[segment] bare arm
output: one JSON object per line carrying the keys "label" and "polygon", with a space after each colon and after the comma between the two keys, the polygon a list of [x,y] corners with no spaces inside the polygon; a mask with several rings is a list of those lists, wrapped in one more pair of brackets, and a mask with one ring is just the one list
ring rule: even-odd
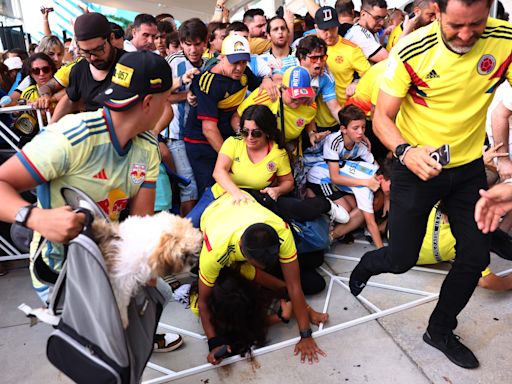
{"label": "bare arm", "polygon": [[[39,88],[38,92],[41,96],[33,103],[37,109],[43,109],[45,110],[50,109],[52,101],[59,101],[63,97],[64,93],[58,93],[64,90],[64,87],[54,78],[52,78],[44,85]],[[55,98],[51,99],[54,94]],[[57,92],[59,95],[57,96]]]}
{"label": "bare arm", "polygon": [[[497,149],[496,153],[505,153],[508,151],[509,135],[509,119],[512,115],[512,111],[505,107],[506,106],[501,101],[492,112],[491,116],[491,120],[494,144],[503,143],[504,145]],[[501,179],[503,180],[512,177],[512,162],[509,156],[498,158],[498,165],[497,169]]]}
{"label": "bare arm", "polygon": [[[406,143],[394,121],[401,105],[402,99],[397,97],[392,96],[381,90],[378,97],[373,120],[373,125],[374,131],[379,139],[389,150],[394,151],[397,146],[401,144]],[[407,168],[421,179],[425,181],[436,176],[441,172],[442,168],[438,162],[431,158],[429,154],[435,149],[431,147],[424,146],[410,149],[402,160]]]}
{"label": "bare arm", "polygon": [[216,152],[219,152],[224,140],[221,135],[217,125],[217,122],[209,120],[202,120],[202,132],[204,136],[205,136],[212,147]]}
{"label": "bare arm", "polygon": [[[28,171],[17,157],[13,156],[0,167],[0,194],[2,202],[0,205],[0,220],[3,221],[13,223],[17,212],[22,207],[30,205],[30,203],[26,201],[20,196],[18,192],[34,189],[37,184]],[[61,243],[65,243],[77,236],[82,229],[84,219],[83,215],[76,214],[70,207],[59,207],[61,208],[47,209],[34,208],[31,213],[27,222],[27,227],[39,233],[48,240]]]}
{"label": "bare arm", "polygon": [[336,98],[326,102],[326,104],[331,114],[336,120],[339,125],[339,118],[338,113],[341,109],[341,107],[337,99]]}
{"label": "bare arm", "polygon": [[66,93],[58,103],[52,116],[51,123],[56,122],[60,120],[64,116],[71,113],[79,112],[81,104],[80,101],[74,102],[70,100]]}
{"label": "bare arm", "polygon": [[135,216],[141,216],[152,215],[154,214],[155,194],[155,188],[140,188],[135,197],[131,199],[130,204],[130,215]]}
{"label": "bare arm", "polygon": [[185,101],[187,101],[187,95],[188,91],[182,91],[184,92],[171,93],[168,99],[171,104],[176,104]]}
{"label": "bare arm", "polygon": [[224,11],[224,6],[225,0],[217,0],[213,15],[210,21],[211,22],[222,22]]}
{"label": "bare arm", "polygon": [[321,7],[319,5],[315,3],[315,0],[304,0],[304,1],[308,12],[314,19],[316,11]]}
{"label": "bare arm", "polygon": [[339,174],[339,162],[330,161],[328,162],[329,174],[330,178],[333,184],[341,185],[351,187],[363,186],[368,188],[375,192],[380,186],[380,184],[376,178],[374,177],[366,179],[356,178],[345,176]]}
{"label": "bare arm", "polygon": [[378,51],[378,53],[369,58],[369,61],[376,63],[381,61],[387,59],[389,54],[387,50],[383,47]]}
{"label": "bare arm", "polygon": [[277,181],[277,185],[274,187],[267,187],[259,191],[262,193],[268,194],[273,200],[277,200],[280,196],[285,195],[291,192],[294,188],[294,181],[293,177],[291,173],[282,176],[278,176]]}
{"label": "bare arm", "polygon": [[214,169],[213,176],[217,183],[225,190],[232,195],[234,204],[245,203],[253,200],[253,198],[248,194],[240,189],[233,181],[229,174],[232,164],[232,159],[223,153],[219,153]]}
{"label": "bare arm", "polygon": [[379,229],[375,220],[375,216],[374,213],[370,213],[368,212],[362,211],[366,224],[367,228],[370,233],[373,240],[377,248],[381,248],[383,247],[383,243]]}
{"label": "bare arm", "polygon": [[44,8],[43,6],[43,32],[45,36],[49,36],[52,35],[52,34],[49,23],[49,8]]}

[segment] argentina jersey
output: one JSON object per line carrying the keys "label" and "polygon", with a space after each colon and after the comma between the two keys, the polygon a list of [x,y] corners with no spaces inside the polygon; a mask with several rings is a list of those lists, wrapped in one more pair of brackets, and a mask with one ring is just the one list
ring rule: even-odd
{"label": "argentina jersey", "polygon": [[[166,128],[161,134],[166,138],[178,139],[183,140],[183,131],[190,108],[190,106],[186,100],[181,102],[172,104],[174,116],[168,128]],[[166,59],[172,70],[173,75],[180,78],[190,69],[195,68],[192,64],[186,57],[182,50],[166,57]],[[189,90],[189,85],[182,84],[174,93],[184,92]]]}

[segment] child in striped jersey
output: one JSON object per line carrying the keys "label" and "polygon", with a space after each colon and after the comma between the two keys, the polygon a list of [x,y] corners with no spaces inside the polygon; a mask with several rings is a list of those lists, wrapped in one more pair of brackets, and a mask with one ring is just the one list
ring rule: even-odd
{"label": "child in striped jersey", "polygon": [[[383,246],[382,239],[376,223],[373,207],[373,193],[380,188],[380,184],[375,175],[378,168],[374,163],[374,158],[367,145],[363,140],[365,128],[365,113],[356,106],[351,105],[343,108],[339,113],[340,125],[340,131],[332,134],[326,138],[323,148],[323,155],[324,161],[313,166],[307,175],[308,187],[316,194],[323,194],[348,211],[351,218],[348,224],[357,217],[363,216],[367,228],[370,233],[375,244],[379,248]],[[335,228],[333,233],[337,233]]]}

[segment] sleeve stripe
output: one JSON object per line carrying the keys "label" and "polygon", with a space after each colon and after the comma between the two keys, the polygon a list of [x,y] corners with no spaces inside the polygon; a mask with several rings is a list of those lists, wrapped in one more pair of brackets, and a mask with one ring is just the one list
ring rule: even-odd
{"label": "sleeve stripe", "polygon": [[207,285],[207,286],[212,287],[215,285],[215,282],[210,282],[199,270],[199,276],[200,274],[201,281]]}
{"label": "sleeve stripe", "polygon": [[295,258],[297,257],[297,252],[293,253],[291,256],[285,257],[281,257],[280,255],[279,260],[282,262],[291,261]]}
{"label": "sleeve stripe", "polygon": [[207,120],[211,121],[218,122],[218,118],[202,115],[198,115],[197,118],[199,120]]}
{"label": "sleeve stripe", "polygon": [[212,248],[206,233],[205,231],[204,236],[204,243],[209,253],[212,249]]}
{"label": "sleeve stripe", "polygon": [[150,181],[146,180],[141,184],[141,188],[155,189],[156,187],[156,181]]}
{"label": "sleeve stripe", "polygon": [[34,179],[39,184],[46,183],[47,181],[30,160],[25,154],[23,151],[22,151],[17,154],[18,158]]}

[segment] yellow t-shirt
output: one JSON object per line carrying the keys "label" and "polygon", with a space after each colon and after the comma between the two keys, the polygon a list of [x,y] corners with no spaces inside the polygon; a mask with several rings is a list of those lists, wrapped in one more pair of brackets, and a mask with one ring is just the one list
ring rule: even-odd
{"label": "yellow t-shirt", "polygon": [[[268,153],[262,160],[257,163],[253,163],[249,158],[245,142],[241,137],[229,137],[223,144],[220,150],[221,153],[229,157],[233,162],[231,166],[230,173],[231,178],[238,187],[260,190],[271,185],[274,180],[279,176],[283,176],[292,173],[288,156],[284,149],[279,149],[276,143],[273,143],[271,148]],[[216,182],[211,189],[215,199],[226,191]]]}
{"label": "yellow t-shirt", "polygon": [[512,80],[510,65],[512,48],[512,27],[508,22],[489,18],[482,36],[468,53],[460,55],[449,50],[443,42],[438,21],[417,30],[401,39],[390,53],[387,66],[380,88],[389,95],[403,99],[395,122],[405,140],[412,145],[429,145],[436,148],[444,144],[450,144],[451,162],[447,167],[461,166],[481,157],[485,134],[485,121],[487,109],[492,100],[495,89],[503,80]]}
{"label": "yellow t-shirt", "polygon": [[330,71],[334,77],[336,84],[336,93],[339,104],[344,105],[347,98],[345,92],[346,88],[351,84],[354,78],[354,72],[357,72],[361,78],[370,68],[370,64],[359,47],[353,43],[345,39],[340,37],[335,45],[327,47],[327,56],[328,54],[327,64]]}
{"label": "yellow t-shirt", "polygon": [[386,50],[389,52],[393,46],[397,43],[399,38],[403,31],[403,23],[400,24],[394,28],[389,36],[388,41],[386,46]]}
{"label": "yellow t-shirt", "polygon": [[354,104],[363,110],[368,116],[371,114],[371,110],[372,104],[375,105],[382,77],[387,65],[387,60],[382,60],[371,67],[360,80],[357,85],[355,93],[352,97],[347,100],[346,105]]}
{"label": "yellow t-shirt", "polygon": [[297,252],[292,233],[287,223],[281,218],[254,201],[239,205],[234,205],[231,198],[228,194],[224,194],[209,205],[202,215],[200,227],[203,233],[204,240],[199,259],[199,278],[206,286],[213,287],[221,269],[225,267],[229,267],[239,262],[247,262],[240,249],[240,240],[243,233],[250,225],[258,223],[268,224],[276,230],[281,242],[279,257],[280,263],[289,263],[297,260]]}
{"label": "yellow t-shirt", "polygon": [[251,53],[254,54],[259,55],[271,49],[273,43],[269,40],[264,38],[257,37],[255,38],[249,38],[248,40]]}
{"label": "yellow t-shirt", "polygon": [[[285,137],[286,143],[299,137],[302,131],[315,117],[317,108],[316,103],[311,104],[313,105],[302,105],[295,109],[291,108],[284,104]],[[244,110],[250,106],[255,104],[264,105],[270,108],[272,112],[276,115],[278,127],[281,130],[280,107],[279,99],[273,102],[270,99],[266,91],[264,91],[258,97],[259,87],[248,96],[237,109],[238,114],[241,116]]]}
{"label": "yellow t-shirt", "polygon": [[74,65],[82,59],[82,57],[77,57],[71,62],[65,65],[61,66],[57,72],[54,75],[55,80],[64,88],[68,87],[69,83],[69,79],[70,73]]}
{"label": "yellow t-shirt", "polygon": [[[456,255],[455,248],[456,241],[451,231],[450,224],[446,221],[444,216],[439,209],[438,203],[432,210],[429,216],[425,235],[419,255],[417,265],[434,264],[445,261],[450,261],[454,259]],[[484,277],[491,273],[491,272],[488,266],[482,273],[483,278]]]}

